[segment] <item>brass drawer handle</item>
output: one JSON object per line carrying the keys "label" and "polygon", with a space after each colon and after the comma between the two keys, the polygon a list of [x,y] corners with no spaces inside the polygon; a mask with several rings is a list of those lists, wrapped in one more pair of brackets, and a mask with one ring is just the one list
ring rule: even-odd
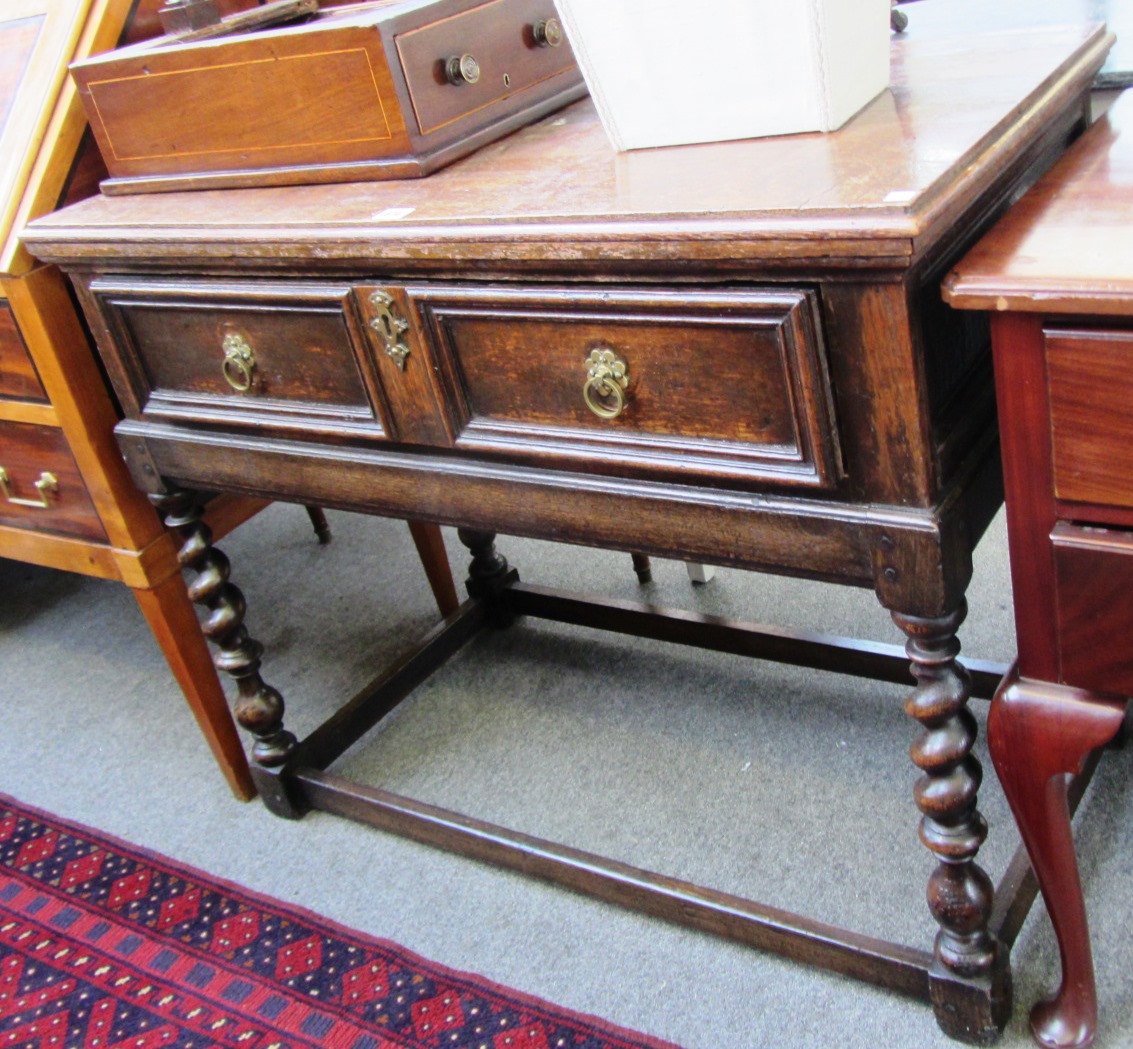
{"label": "brass drawer handle", "polygon": [[625,362],[607,347],[595,347],[585,362],[587,367],[587,378],[583,388],[583,397],[588,408],[596,415],[604,419],[615,419],[626,406],[626,390],[629,381]]}
{"label": "brass drawer handle", "polygon": [[58,480],[52,472],[43,471],[34,486],[39,493],[39,499],[30,499],[14,497],[9,490],[10,479],[6,469],[0,466],[0,488],[6,501],[11,504],[25,507],[44,508],[50,508],[49,494],[58,494]]}
{"label": "brass drawer handle", "polygon": [[222,344],[224,355],[222,366],[223,375],[228,384],[235,390],[242,393],[250,390],[254,381],[255,358],[252,349],[241,334],[230,332],[225,335]]}

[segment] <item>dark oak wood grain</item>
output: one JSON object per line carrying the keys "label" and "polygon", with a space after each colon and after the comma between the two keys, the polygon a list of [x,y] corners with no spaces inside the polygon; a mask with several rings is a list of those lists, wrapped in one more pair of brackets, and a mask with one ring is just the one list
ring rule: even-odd
{"label": "dark oak wood grain", "polygon": [[[960,255],[1061,153],[1083,126],[1089,86],[1111,40],[1097,25],[1036,25],[1022,11],[1014,29],[979,32],[983,8],[969,0],[935,11],[928,4],[917,33],[894,39],[892,88],[838,132],[616,155],[584,101],[481,150],[426,179],[92,199],[32,225],[26,236],[44,256],[68,267],[127,415],[116,431],[136,482],[160,501],[211,488],[456,525],[471,556],[468,588],[483,623],[503,629],[519,612],[846,668],[908,677],[906,711],[921,727],[915,755],[921,840],[932,856],[927,924],[937,927],[932,954],[896,947],[904,976],[851,934],[832,950],[799,921],[789,933],[722,916],[732,905],[674,904],[671,887],[609,868],[579,877],[588,860],[514,838],[483,851],[496,830],[470,824],[465,835],[440,813],[397,814],[365,788],[314,785],[303,743],[289,738],[281,698],[261,677],[256,646],[236,628],[242,606],[227,566],[187,509],[178,512],[194,586],[215,614],[219,664],[233,671],[247,699],[239,714],[262,755],[254,773],[270,806],[294,817],[311,803],[526,868],[533,865],[619,901],[715,929],[743,926],[793,957],[927,990],[942,1028],[975,1044],[994,1039],[1011,1009],[1008,949],[991,925],[993,889],[977,858],[986,829],[979,808],[970,682],[956,641],[974,548],[1002,499],[986,321],[940,305],[938,282]],[[328,286],[348,288],[349,344],[335,344],[340,363],[353,359],[383,432],[347,431],[300,420],[292,429],[245,407],[230,414],[196,403],[183,417],[159,411],[143,362],[174,351],[158,330],[125,329],[122,291],[135,312],[169,301],[169,290],[235,319],[257,298],[278,303]],[[497,532],[771,571],[872,588],[908,644],[906,660],[817,639],[759,637],[753,632],[522,588]],[[397,697],[380,689],[348,717],[350,736]],[[617,392],[590,371],[607,351],[625,368]],[[297,347],[310,333],[299,312],[279,322]],[[314,381],[298,378],[283,403],[309,404]],[[180,341],[203,370],[207,340]]]}

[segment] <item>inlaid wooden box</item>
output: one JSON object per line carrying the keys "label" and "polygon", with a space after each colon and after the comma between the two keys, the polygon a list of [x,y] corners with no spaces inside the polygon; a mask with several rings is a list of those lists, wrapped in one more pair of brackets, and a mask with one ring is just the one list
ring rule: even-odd
{"label": "inlaid wooden box", "polygon": [[167,36],[74,64],[71,70],[110,175],[101,188],[108,193],[414,177],[424,175],[586,93],[573,53],[558,24],[551,0],[381,0],[321,10],[300,23],[193,42]]}

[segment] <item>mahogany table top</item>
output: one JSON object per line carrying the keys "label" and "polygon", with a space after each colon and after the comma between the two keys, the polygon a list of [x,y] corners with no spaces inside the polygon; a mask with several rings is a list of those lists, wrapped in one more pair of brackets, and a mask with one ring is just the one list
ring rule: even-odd
{"label": "mahogany table top", "polygon": [[1133,314],[1133,95],[1125,94],[1035,187],[999,223],[994,237],[985,238],[962,260],[945,283],[945,297],[955,305],[968,308],[1054,313]]}

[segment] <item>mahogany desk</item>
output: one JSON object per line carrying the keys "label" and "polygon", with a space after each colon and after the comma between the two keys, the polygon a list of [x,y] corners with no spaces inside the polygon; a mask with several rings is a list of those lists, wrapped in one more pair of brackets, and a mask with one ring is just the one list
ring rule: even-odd
{"label": "mahogany desk", "polygon": [[[35,223],[27,234],[36,251],[70,271],[126,413],[117,433],[134,475],[180,531],[220,664],[238,680],[237,719],[255,735],[255,776],[269,807],[284,816],[322,807],[931,1000],[945,1030],[976,1043],[993,1040],[1010,1010],[1009,919],[992,918],[994,887],[975,859],[984,836],[968,675],[956,660],[973,546],[1000,505],[1001,489],[986,320],[944,307],[938,282],[962,252],[1080,129],[1090,83],[1111,40],[1099,27],[976,32],[981,5],[952,4],[918,13],[917,30],[894,42],[892,86],[839,133],[614,155],[587,100],[421,181],[98,198]],[[917,678],[906,709],[924,728],[914,748],[921,839],[936,859],[927,894],[939,931],[933,951],[885,943],[347,782],[326,767],[478,627],[524,613],[904,682]],[[455,525],[472,553],[468,602],[384,679],[299,743],[284,727],[281,696],[260,678],[260,647],[248,638],[227,562],[197,524],[196,489],[244,492]],[[493,546],[496,531],[798,575],[873,589],[907,638],[907,651],[805,637],[524,586]],[[1000,675],[982,671],[975,685],[989,696]]]}
{"label": "mahogany desk", "polygon": [[1090,751],[1110,740],[1122,725],[1125,696],[1133,695],[1133,540],[1133,428],[1129,404],[1129,369],[1133,338],[1133,98],[1128,93],[1078,142],[1069,154],[963,260],[945,282],[945,297],[956,306],[991,311],[1018,642],[1018,667],[994,698],[988,732],[993,760],[1031,855],[1060,945],[1063,975],[1057,996],[1032,1011],[1032,1029],[1044,1046],[1090,1045],[1096,1028],[1096,996],[1086,917],[1069,822],[1064,774],[1079,771]]}

